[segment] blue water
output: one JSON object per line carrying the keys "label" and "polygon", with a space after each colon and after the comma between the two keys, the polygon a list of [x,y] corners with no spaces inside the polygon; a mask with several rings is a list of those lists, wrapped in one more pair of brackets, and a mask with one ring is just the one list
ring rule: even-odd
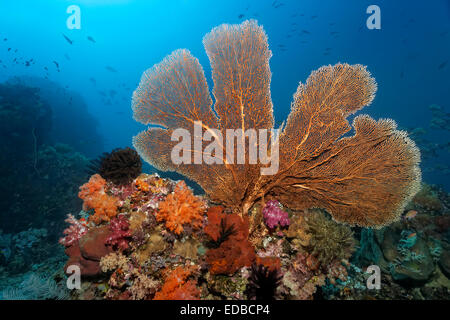
{"label": "blue water", "polygon": [[[142,72],[178,48],[187,48],[200,60],[212,89],[208,59],[202,45],[202,37],[214,27],[223,23],[238,23],[249,18],[257,19],[266,31],[273,54],[270,64],[272,75],[272,97],[277,125],[288,116],[292,97],[300,80],[305,81],[311,71],[325,65],[341,62],[366,64],[378,83],[378,92],[373,104],[362,111],[376,118],[394,118],[402,129],[422,127],[427,131],[425,138],[439,150],[423,161],[424,180],[429,183],[442,184],[449,190],[449,151],[439,146],[449,142],[448,128],[430,129],[432,114],[428,106],[434,104],[441,106],[446,113],[450,112],[450,6],[448,0],[418,1],[367,1],[363,0],[341,1],[286,1],[199,1],[189,0],[179,1],[85,0],[81,1],[27,0],[0,0],[0,59],[6,67],[0,66],[0,83],[14,76],[46,77],[61,87],[82,96],[89,112],[98,122],[98,132],[104,141],[85,141],[96,146],[95,150],[89,150],[90,156],[119,147],[129,146],[133,135],[142,130],[143,126],[132,119],[131,96],[139,81]],[[366,7],[375,3],[381,8],[381,30],[369,30],[366,26]],[[66,25],[68,5],[79,5],[81,12],[81,29],[69,30]],[[16,56],[36,61],[30,66],[12,63]],[[88,130],[88,124],[74,117],[80,127],[69,134],[76,136],[78,131]],[[63,34],[74,42],[70,44],[64,39]],[[118,72],[107,70],[108,65]],[[59,73],[53,60],[59,64]],[[88,41],[88,35],[96,42]]]}

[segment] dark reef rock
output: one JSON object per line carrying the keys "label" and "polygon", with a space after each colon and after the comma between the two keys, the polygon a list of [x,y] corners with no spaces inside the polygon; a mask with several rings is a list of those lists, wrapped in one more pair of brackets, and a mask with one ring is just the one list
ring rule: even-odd
{"label": "dark reef rock", "polygon": [[450,278],[450,252],[447,250],[442,252],[438,263],[444,275]]}

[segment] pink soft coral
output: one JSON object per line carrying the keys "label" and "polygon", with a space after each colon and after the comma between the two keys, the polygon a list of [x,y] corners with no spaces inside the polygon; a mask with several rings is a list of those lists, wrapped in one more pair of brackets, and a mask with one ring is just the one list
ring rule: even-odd
{"label": "pink soft coral", "polygon": [[281,208],[281,204],[276,200],[271,200],[266,203],[266,204],[262,212],[263,214],[264,220],[267,226],[271,229],[275,228],[278,224],[281,226],[288,226],[290,223],[289,216],[288,218],[288,213],[282,210]]}
{"label": "pink soft coral", "polygon": [[128,243],[129,239],[132,235],[129,229],[129,223],[125,216],[121,215],[111,220],[109,228],[111,232],[110,236],[106,240],[106,244],[112,245],[114,248],[118,248],[120,250],[125,250],[129,247]]}
{"label": "pink soft coral", "polygon": [[69,247],[73,245],[75,243],[86,233],[88,229],[87,228],[86,222],[83,217],[81,220],[77,220],[72,214],[67,214],[68,218],[64,220],[71,225],[66,229],[64,231],[65,236],[62,238],[60,238],[59,243],[65,246],[65,247]]}

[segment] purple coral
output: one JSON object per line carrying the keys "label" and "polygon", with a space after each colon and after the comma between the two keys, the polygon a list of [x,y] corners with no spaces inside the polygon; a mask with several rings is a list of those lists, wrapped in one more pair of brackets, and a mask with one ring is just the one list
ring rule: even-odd
{"label": "purple coral", "polygon": [[275,228],[278,224],[281,226],[289,226],[290,222],[287,212],[283,211],[280,202],[276,200],[269,200],[264,207],[262,212],[263,214],[264,220],[267,226],[271,229]]}
{"label": "purple coral", "polygon": [[70,225],[69,227],[65,229],[63,233],[66,235],[62,238],[60,238],[59,243],[65,246],[65,247],[69,247],[79,240],[87,231],[88,230],[86,221],[81,220],[77,220],[72,214],[67,214],[68,218],[65,219],[65,222],[69,223]]}
{"label": "purple coral", "polygon": [[126,250],[129,246],[128,242],[132,235],[129,229],[129,223],[127,219],[123,214],[111,220],[109,228],[111,232],[110,236],[106,240],[106,244],[112,245],[112,246],[121,250]]}

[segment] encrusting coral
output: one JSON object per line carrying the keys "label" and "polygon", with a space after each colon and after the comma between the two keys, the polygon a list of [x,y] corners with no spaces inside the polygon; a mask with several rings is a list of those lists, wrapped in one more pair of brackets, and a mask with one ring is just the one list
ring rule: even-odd
{"label": "encrusting coral", "polygon": [[[419,152],[413,141],[408,138],[406,132],[396,130],[396,123],[388,118],[376,121],[366,115],[357,116],[353,122],[354,136],[342,137],[352,128],[346,120],[347,116],[370,104],[374,98],[377,85],[364,66],[358,65],[339,64],[323,67],[313,72],[304,84],[300,84],[294,96],[291,112],[279,137],[272,133],[274,140],[270,144],[273,148],[279,143],[279,171],[271,175],[261,175],[260,169],[267,169],[267,163],[274,159],[271,153],[259,159],[257,165],[249,162],[249,151],[245,147],[245,163],[236,164],[224,156],[229,150],[220,142],[219,135],[226,136],[226,129],[242,129],[242,134],[248,129],[272,129],[274,123],[271,97],[269,60],[271,56],[265,32],[253,19],[238,25],[222,25],[214,29],[202,39],[211,64],[215,98],[214,113],[211,108],[212,102],[203,70],[198,61],[186,50],[177,50],[145,72],[133,97],[132,105],[135,119],[145,124],[159,125],[164,128],[154,126],[134,137],[133,144],[143,158],[155,167],[164,171],[176,171],[199,183],[212,200],[232,208],[241,214],[246,214],[255,203],[268,197],[275,197],[288,208],[299,210],[315,207],[324,208],[339,222],[367,227],[381,227],[399,218],[405,205],[417,191],[420,183]],[[178,142],[170,138],[176,128],[182,128],[196,138],[215,142],[198,152],[191,152],[188,163],[174,163],[171,159],[171,152]],[[202,133],[194,132],[194,122],[202,125]],[[238,152],[236,142],[230,151]],[[210,149],[217,151],[212,160]],[[247,142],[245,135],[241,135],[242,141]]]}

